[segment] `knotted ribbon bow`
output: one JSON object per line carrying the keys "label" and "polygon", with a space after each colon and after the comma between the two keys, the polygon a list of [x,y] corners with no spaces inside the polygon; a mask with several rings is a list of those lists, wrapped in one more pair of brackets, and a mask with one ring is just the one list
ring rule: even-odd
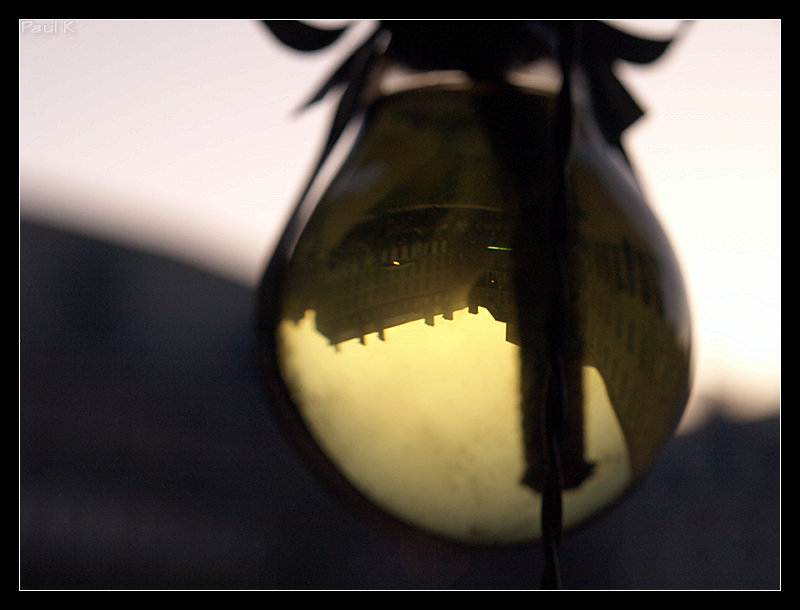
{"label": "knotted ribbon bow", "polygon": [[[489,21],[389,20],[378,22],[375,30],[340,66],[305,105],[316,103],[337,87],[345,87],[329,135],[318,165],[319,169],[350,121],[364,109],[363,90],[379,57],[397,61],[415,70],[461,70],[477,80],[500,80],[512,66],[546,58],[562,61],[566,55],[585,72],[597,123],[609,143],[621,149],[621,134],[643,115],[643,111],[614,74],[613,66],[618,60],[638,64],[651,63],[660,57],[675,39],[651,40],[631,35],[601,21],[535,21],[509,20]],[[339,39],[349,26],[325,30],[299,21],[264,21],[264,25],[282,42],[297,51],[312,52],[326,48]]]}

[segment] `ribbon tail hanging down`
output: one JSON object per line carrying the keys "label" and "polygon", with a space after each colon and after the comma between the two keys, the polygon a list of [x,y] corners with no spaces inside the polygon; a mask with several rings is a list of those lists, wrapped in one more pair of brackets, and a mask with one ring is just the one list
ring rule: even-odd
{"label": "ribbon tail hanging down", "polygon": [[[299,199],[300,204],[304,201],[326,161],[349,124],[364,111],[363,91],[372,73],[374,62],[378,56],[377,47],[378,29],[351,54],[345,60],[329,78],[300,109],[305,109],[320,101],[337,88],[344,89],[340,99],[325,143],[303,191]],[[264,25],[282,42],[300,51],[314,51],[322,49],[336,41],[346,29],[322,30],[295,21],[264,21]]]}
{"label": "ribbon tail hanging down", "polygon": [[629,34],[600,21],[582,22],[581,44],[576,60],[583,68],[587,77],[590,96],[598,125],[607,141],[624,152],[621,142],[622,133],[643,116],[644,112],[637,102],[614,73],[614,65],[620,61],[642,65],[651,63],[659,59],[674,42],[678,35],[662,40],[645,39]]}

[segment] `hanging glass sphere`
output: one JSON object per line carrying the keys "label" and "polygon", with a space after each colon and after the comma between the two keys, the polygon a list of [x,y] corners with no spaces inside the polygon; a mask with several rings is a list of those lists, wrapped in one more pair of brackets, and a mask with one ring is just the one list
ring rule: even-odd
{"label": "hanging glass sphere", "polygon": [[[571,152],[564,172],[558,163],[554,123],[556,94],[544,88],[470,82],[417,86],[378,97],[369,105],[352,151],[309,213],[296,215],[266,273],[260,298],[262,360],[275,404],[301,448],[347,496],[416,529],[443,538],[473,544],[513,544],[538,540],[542,536],[541,509],[546,466],[545,403],[552,366],[553,306],[563,302],[566,394],[560,437],[564,528],[572,528],[612,505],[643,476],[673,432],[687,400],[690,384],[690,327],[687,300],[676,260],[662,229],[646,203],[623,156],[602,137],[587,100],[575,104]],[[560,184],[566,174],[572,204],[566,233],[561,230]]]}

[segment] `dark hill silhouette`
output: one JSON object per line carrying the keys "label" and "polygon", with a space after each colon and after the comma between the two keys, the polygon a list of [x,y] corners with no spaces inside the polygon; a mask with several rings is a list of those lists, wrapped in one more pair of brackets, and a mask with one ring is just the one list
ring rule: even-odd
{"label": "dark hill silhouette", "polygon": [[[542,564],[538,549],[470,550],[416,540],[365,522],[329,496],[303,466],[273,423],[258,383],[252,357],[253,293],[250,289],[172,261],[25,221],[20,224],[20,588],[260,588],[448,588],[513,589],[538,588]],[[780,587],[780,538],[779,419],[743,424],[715,419],[696,432],[673,439],[647,479],[619,507],[564,539],[561,558],[564,587],[600,589],[756,589]]]}

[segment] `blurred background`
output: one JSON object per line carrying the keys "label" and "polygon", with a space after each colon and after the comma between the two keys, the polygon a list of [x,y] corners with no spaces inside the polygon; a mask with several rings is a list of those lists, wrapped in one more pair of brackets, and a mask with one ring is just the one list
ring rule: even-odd
{"label": "blurred background", "polygon": [[[333,500],[306,470],[276,428],[258,384],[252,354],[254,288],[327,133],[333,107],[328,101],[298,115],[294,111],[373,26],[359,21],[331,50],[301,55],[279,45],[257,22],[246,20],[23,20],[19,22],[20,505],[20,588],[537,588],[542,561],[536,549],[468,550],[422,541],[376,527]],[[648,479],[614,510],[563,540],[564,585],[573,588],[776,588],[780,586],[780,236],[781,20],[703,20],[691,23],[661,60],[647,67],[619,66],[618,74],[647,114],[626,133],[625,146],[683,264],[692,300],[697,341],[695,388],[681,427]],[[641,35],[665,36],[676,32],[675,20],[615,22]]]}

